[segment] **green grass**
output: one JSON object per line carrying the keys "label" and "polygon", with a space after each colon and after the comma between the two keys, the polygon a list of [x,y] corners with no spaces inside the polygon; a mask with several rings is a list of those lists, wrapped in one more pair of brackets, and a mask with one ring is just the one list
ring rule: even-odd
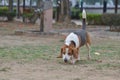
{"label": "green grass", "polygon": [[107,69],[116,70],[120,69],[120,64],[118,63],[119,64],[113,63],[102,63],[104,64],[100,64],[96,65],[96,69],[98,70],[102,70]]}
{"label": "green grass", "polygon": [[[80,50],[80,55],[81,59],[77,64],[77,65],[81,64],[79,65],[91,65],[95,67],[95,68],[99,70],[106,69],[120,69],[120,46],[119,41],[105,41],[102,43],[96,43],[92,45],[91,51],[91,55],[92,59],[91,60],[87,60],[87,54],[88,56],[87,52],[88,53],[86,48],[84,47],[83,46]],[[41,44],[41,45],[34,46],[30,45],[19,46],[9,47],[0,47],[0,59],[7,60],[19,60],[32,61],[38,59],[49,60],[47,61],[51,60],[55,60],[58,58],[56,58],[57,56],[60,52],[60,46],[61,48],[60,44],[56,44],[44,45]],[[99,55],[97,55],[93,53],[98,52],[101,54]],[[5,69],[0,69],[2,71],[7,70]],[[60,41],[61,45],[63,42]],[[62,59],[60,61],[62,64]]]}
{"label": "green grass", "polygon": [[[77,64],[83,64],[83,65],[85,64],[94,66],[95,68],[99,70],[108,69],[120,69],[120,46],[119,41],[110,40],[108,41],[103,42],[105,41],[102,42],[104,43],[99,42],[101,43],[96,43],[91,46],[91,55],[92,59],[90,60],[91,61],[87,60],[87,52],[88,54],[86,47],[82,47],[80,51],[81,55],[81,59],[83,59]],[[101,53],[99,54],[101,55],[96,55],[95,52]]]}
{"label": "green grass", "polygon": [[[115,59],[116,60],[120,60],[120,45],[118,40],[118,42],[116,41],[117,42],[113,41],[115,42],[109,41],[108,42],[98,43],[96,45],[96,43],[91,46],[91,55],[93,59],[105,59],[110,60]],[[82,54],[82,55],[86,57],[88,52],[86,48],[86,46],[84,47],[82,47],[80,51]],[[100,53],[100,55],[95,55],[95,51],[96,52]]]}
{"label": "green grass", "polygon": [[20,59],[31,60],[38,59],[39,58],[48,60],[51,59],[56,52],[56,50],[51,46],[41,45],[43,46],[23,46],[9,47],[0,48],[0,58],[5,59]]}
{"label": "green grass", "polygon": [[0,72],[6,72],[10,70],[12,68],[8,67],[3,67],[5,68],[0,68]]}

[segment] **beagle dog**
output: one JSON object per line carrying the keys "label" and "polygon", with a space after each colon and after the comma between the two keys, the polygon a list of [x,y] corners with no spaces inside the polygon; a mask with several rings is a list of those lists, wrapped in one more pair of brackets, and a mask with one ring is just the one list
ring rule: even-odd
{"label": "beagle dog", "polygon": [[83,30],[78,30],[74,32],[71,32],[66,38],[63,46],[62,46],[60,54],[57,58],[62,58],[66,64],[69,60],[73,65],[77,60],[80,60],[79,51],[80,47],[84,46],[85,44],[88,50],[88,59],[90,59],[90,48],[91,42],[90,37],[87,31],[82,29]]}

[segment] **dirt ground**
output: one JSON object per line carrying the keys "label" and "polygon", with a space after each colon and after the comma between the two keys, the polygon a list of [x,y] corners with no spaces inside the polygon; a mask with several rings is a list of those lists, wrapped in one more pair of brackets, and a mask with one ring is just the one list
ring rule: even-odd
{"label": "dirt ground", "polygon": [[[57,59],[55,54],[53,57],[54,58],[50,60],[38,59],[34,61],[26,62],[22,62],[22,60],[12,60],[8,61],[6,58],[6,60],[0,59],[0,80],[120,80],[120,70],[119,68],[115,69],[105,69],[107,68],[100,70],[96,69],[95,65],[101,63],[94,62],[94,65],[90,64],[78,64],[78,63],[74,65],[68,64],[64,64],[61,59]],[[61,45],[64,43],[59,41],[64,37],[59,35],[51,36],[53,35],[49,36],[45,35],[46,36],[36,35],[14,35],[15,30],[20,29],[28,30],[29,29],[39,29],[39,27],[37,25],[25,24],[14,22],[16,23],[11,22],[13,23],[0,22],[0,47],[11,47],[15,46],[32,45],[41,45],[39,44],[48,45]],[[96,27],[97,30],[90,29],[87,30],[90,31],[90,35],[91,34],[93,40],[93,44],[95,44],[99,42],[102,43],[101,39],[105,41],[103,42],[107,42],[108,39],[111,40],[119,41],[120,40],[120,36],[115,35],[117,36],[112,37],[112,35],[104,35],[107,33],[100,32],[96,32],[100,30],[102,31],[102,27],[101,29],[97,29]],[[62,28],[61,30],[63,30]]]}

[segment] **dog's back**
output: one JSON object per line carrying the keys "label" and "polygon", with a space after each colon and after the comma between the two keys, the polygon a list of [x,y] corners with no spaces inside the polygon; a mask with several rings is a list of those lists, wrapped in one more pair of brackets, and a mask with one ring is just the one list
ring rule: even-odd
{"label": "dog's back", "polygon": [[80,42],[80,46],[83,46],[86,42],[86,33],[88,33],[84,30],[78,30],[74,32],[80,39],[81,41]]}

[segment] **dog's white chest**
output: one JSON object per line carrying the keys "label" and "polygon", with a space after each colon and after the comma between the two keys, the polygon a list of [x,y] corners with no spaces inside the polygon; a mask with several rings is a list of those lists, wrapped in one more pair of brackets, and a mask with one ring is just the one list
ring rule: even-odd
{"label": "dog's white chest", "polygon": [[76,48],[80,47],[79,46],[79,39],[77,35],[73,33],[71,33],[66,37],[65,42],[65,44],[69,46],[72,40],[73,41],[74,41],[76,45]]}

